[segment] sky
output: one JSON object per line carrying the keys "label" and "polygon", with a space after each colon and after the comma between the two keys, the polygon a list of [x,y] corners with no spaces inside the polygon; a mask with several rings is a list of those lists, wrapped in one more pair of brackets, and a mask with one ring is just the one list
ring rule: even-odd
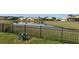
{"label": "sky", "polygon": [[45,16],[51,17],[62,18],[66,17],[68,15],[69,14],[0,14],[0,16],[18,16],[31,17],[40,17],[38,16],[42,17],[46,17]]}

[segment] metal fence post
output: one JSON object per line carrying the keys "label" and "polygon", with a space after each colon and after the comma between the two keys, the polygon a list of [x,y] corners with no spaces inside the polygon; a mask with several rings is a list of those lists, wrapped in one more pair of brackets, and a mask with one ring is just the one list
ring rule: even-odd
{"label": "metal fence post", "polygon": [[12,34],[14,31],[14,27],[12,23],[12,32],[11,30]]}
{"label": "metal fence post", "polygon": [[77,39],[76,44],[78,44],[79,43],[78,40],[78,32],[77,35]]}
{"label": "metal fence post", "polygon": [[61,29],[61,41],[63,41],[63,26]]}
{"label": "metal fence post", "polygon": [[2,32],[4,32],[4,24],[2,24]]}
{"label": "metal fence post", "polygon": [[26,25],[24,25],[24,32],[26,32]]}
{"label": "metal fence post", "polygon": [[42,26],[40,26],[40,39],[42,36]]}
{"label": "metal fence post", "polygon": [[1,23],[0,25],[0,33],[1,31]]}

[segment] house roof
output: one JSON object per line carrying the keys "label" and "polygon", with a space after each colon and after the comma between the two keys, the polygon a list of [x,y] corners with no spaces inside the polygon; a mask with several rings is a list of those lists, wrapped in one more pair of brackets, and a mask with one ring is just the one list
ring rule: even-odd
{"label": "house roof", "polygon": [[79,18],[79,16],[71,16],[73,17],[68,16],[67,18]]}

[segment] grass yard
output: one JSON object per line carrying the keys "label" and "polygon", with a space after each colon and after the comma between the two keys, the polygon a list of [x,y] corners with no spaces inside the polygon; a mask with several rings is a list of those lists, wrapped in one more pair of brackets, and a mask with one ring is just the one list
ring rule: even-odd
{"label": "grass yard", "polygon": [[61,27],[69,28],[74,29],[79,29],[79,22],[71,22],[59,21],[44,21],[46,24],[53,25]]}
{"label": "grass yard", "polygon": [[0,23],[9,24],[13,23],[13,20],[0,20]]}
{"label": "grass yard", "polygon": [[46,39],[38,38],[34,37],[29,41],[31,42],[17,40],[16,44],[21,44],[19,43],[24,44],[65,44],[62,42],[57,41],[53,41]]}
{"label": "grass yard", "polygon": [[13,43],[11,44],[15,43],[15,42],[17,39],[18,38],[17,35],[9,33],[4,33],[0,32],[0,43],[3,44],[9,44]]}
{"label": "grass yard", "polygon": [[52,41],[45,39],[33,37],[30,41],[30,42],[18,40],[18,36],[14,34],[9,33],[5,33],[1,32],[0,35],[0,44],[60,44],[64,42],[54,41]]}

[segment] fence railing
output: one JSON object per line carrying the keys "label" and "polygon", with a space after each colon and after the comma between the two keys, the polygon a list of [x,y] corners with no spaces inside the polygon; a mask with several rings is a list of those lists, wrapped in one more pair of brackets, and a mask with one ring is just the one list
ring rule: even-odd
{"label": "fence railing", "polygon": [[11,24],[0,24],[0,32],[6,32],[17,33],[17,34],[21,32],[26,32],[32,34],[32,36],[34,36],[47,39],[50,40],[55,40],[64,42],[69,43],[79,43],[79,30],[66,28],[54,26],[53,27],[41,26],[28,26],[24,25],[20,26],[15,26]]}

